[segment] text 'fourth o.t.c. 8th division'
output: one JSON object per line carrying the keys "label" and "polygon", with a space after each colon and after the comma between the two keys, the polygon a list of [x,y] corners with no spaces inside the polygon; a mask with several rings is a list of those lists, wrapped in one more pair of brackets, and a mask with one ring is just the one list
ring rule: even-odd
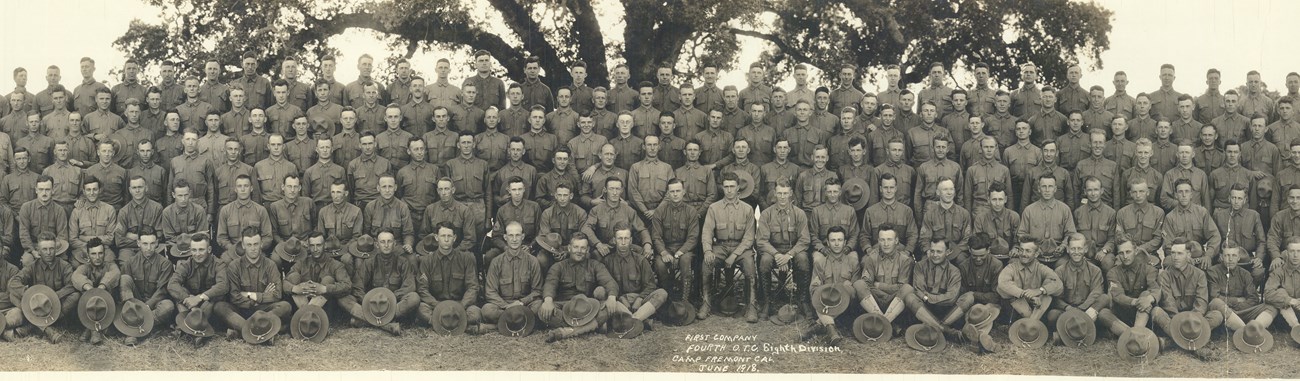
{"label": "text 'fourth o.t.c. 8th division'", "polygon": [[800,344],[774,344],[757,341],[757,336],[749,335],[724,335],[720,334],[708,335],[697,334],[685,336],[684,340],[687,344],[682,354],[673,354],[672,362],[693,365],[692,370],[713,373],[751,373],[760,371],[759,365],[773,363],[775,356],[792,353],[834,353],[843,351],[839,346],[820,346]]}

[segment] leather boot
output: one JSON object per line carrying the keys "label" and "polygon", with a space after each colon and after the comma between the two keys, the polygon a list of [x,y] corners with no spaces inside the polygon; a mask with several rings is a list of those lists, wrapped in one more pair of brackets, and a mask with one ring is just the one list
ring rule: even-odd
{"label": "leather boot", "polygon": [[697,314],[697,319],[704,320],[710,316],[711,302],[711,291],[713,275],[712,269],[706,269],[702,272],[701,297],[702,302]]}
{"label": "leather boot", "polygon": [[680,276],[681,279],[680,284],[679,297],[681,301],[686,301],[690,300],[690,296],[693,291],[693,281],[692,277],[684,276]]}
{"label": "leather boot", "polygon": [[745,315],[746,321],[752,324],[758,322],[757,309],[757,280],[752,277],[746,277],[745,286],[748,292],[748,302]]}
{"label": "leather boot", "polygon": [[763,294],[759,296],[760,304],[759,302],[758,319],[763,320],[767,320],[772,313],[772,310],[774,303],[772,303],[778,291],[779,283],[774,285],[774,282],[763,282],[764,284],[758,287],[764,290]]}

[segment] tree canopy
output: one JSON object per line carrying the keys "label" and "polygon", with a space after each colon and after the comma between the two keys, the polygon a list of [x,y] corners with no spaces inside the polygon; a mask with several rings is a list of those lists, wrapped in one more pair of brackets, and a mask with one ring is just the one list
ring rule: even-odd
{"label": "tree canopy", "polygon": [[443,0],[145,0],[161,10],[162,22],[155,25],[133,20],[127,32],[114,42],[116,47],[147,66],[173,59],[184,68],[201,68],[202,60],[213,59],[234,67],[246,52],[258,56],[261,74],[273,74],[281,59],[295,57],[312,69],[318,57],[339,53],[329,40],[353,27],[385,35],[394,58],[430,51],[487,51],[500,64],[503,76],[521,81],[525,57],[537,56],[553,87],[569,82],[568,64],[579,59],[588,65],[589,84],[607,85],[610,71],[618,64],[628,64],[633,81],[652,78],[656,67],[669,65],[689,80],[707,64],[726,71],[750,63],[737,61],[743,36],[769,42],[761,57],[773,78],[787,73],[797,62],[812,65],[829,77],[846,62],[869,69],[895,63],[903,67],[903,84],[918,82],[926,75],[930,62],[941,62],[951,68],[987,62],[995,79],[1005,85],[1017,82],[1019,63],[1035,62],[1048,83],[1063,83],[1067,67],[1076,63],[1100,68],[1100,53],[1108,48],[1112,12],[1095,4],[1064,0],[491,0],[484,1]]}

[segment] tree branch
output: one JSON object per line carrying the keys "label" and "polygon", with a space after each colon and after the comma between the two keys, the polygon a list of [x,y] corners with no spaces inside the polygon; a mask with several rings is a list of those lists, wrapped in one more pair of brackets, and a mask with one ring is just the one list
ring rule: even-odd
{"label": "tree branch", "polygon": [[809,57],[797,49],[792,48],[789,44],[776,35],[772,34],[736,28],[727,28],[732,33],[738,36],[743,36],[761,39],[773,43],[783,53],[789,56],[799,62],[808,63],[812,61]]}
{"label": "tree branch", "polygon": [[[507,26],[518,35],[523,44],[523,51],[528,51],[539,58],[541,66],[549,68],[563,67],[557,49],[545,39],[546,35],[541,30],[537,21],[532,19],[529,9],[525,8],[522,3],[515,0],[489,0],[490,4],[501,13]],[[523,76],[513,78],[519,81],[523,80]],[[522,60],[519,67],[522,69]]]}

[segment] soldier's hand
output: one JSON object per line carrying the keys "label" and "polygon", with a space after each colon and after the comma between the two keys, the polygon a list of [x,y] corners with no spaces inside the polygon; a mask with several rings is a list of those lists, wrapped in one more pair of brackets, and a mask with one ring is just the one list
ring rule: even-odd
{"label": "soldier's hand", "polygon": [[673,255],[669,254],[666,251],[662,253],[661,252],[660,257],[661,261],[665,263],[672,263],[675,258]]}
{"label": "soldier's hand", "polygon": [[728,256],[725,260],[726,267],[730,268],[730,267],[734,266],[735,263],[738,258],[738,256],[733,254],[733,255]]}
{"label": "soldier's hand", "polygon": [[1263,267],[1263,262],[1261,258],[1257,257],[1251,259],[1251,263],[1253,268],[1258,269]]}
{"label": "soldier's hand", "polygon": [[603,243],[599,243],[595,246],[597,251],[602,257],[609,254],[610,250],[610,246],[607,245]]}
{"label": "soldier's hand", "polygon": [[649,256],[653,254],[653,247],[650,243],[647,243],[643,244],[643,251],[645,255]]}
{"label": "soldier's hand", "polygon": [[652,218],[654,216],[655,212],[655,210],[647,210],[644,214],[646,219]]}
{"label": "soldier's hand", "polygon": [[306,283],[299,283],[299,284],[292,286],[290,292],[293,294],[304,294],[306,291]]}
{"label": "soldier's hand", "polygon": [[1300,298],[1294,298],[1290,301],[1289,305],[1293,308],[1300,308]]}
{"label": "soldier's hand", "polygon": [[203,301],[200,296],[196,295],[191,296],[186,298],[182,301],[187,307],[192,308],[196,306]]}
{"label": "soldier's hand", "polygon": [[314,293],[318,295],[322,295],[327,291],[327,287],[323,284],[315,284],[314,287]]}
{"label": "soldier's hand", "polygon": [[515,300],[517,301],[512,302],[507,305],[507,309],[508,307],[519,306],[524,306],[524,305],[521,301]]}
{"label": "soldier's hand", "polygon": [[783,268],[790,262],[791,256],[787,254],[778,254],[774,256],[775,262],[775,266]]}
{"label": "soldier's hand", "polygon": [[539,317],[549,317],[553,315],[554,307],[553,303],[549,301],[544,301],[539,310]]}
{"label": "soldier's hand", "polygon": [[617,310],[618,303],[616,298],[612,297],[607,298],[604,304],[605,309],[606,308],[607,312],[612,313]]}

